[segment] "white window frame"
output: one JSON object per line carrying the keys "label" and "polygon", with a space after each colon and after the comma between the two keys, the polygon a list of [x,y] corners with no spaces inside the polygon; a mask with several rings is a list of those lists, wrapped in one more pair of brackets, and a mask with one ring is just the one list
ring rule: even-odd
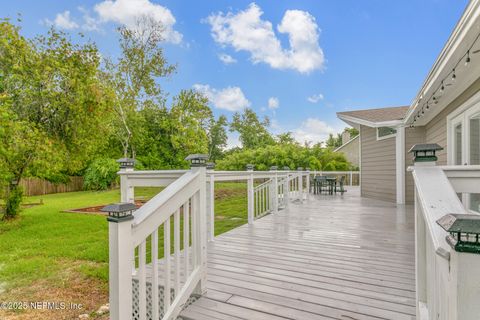
{"label": "white window frame", "polygon": [[397,132],[384,136],[380,137],[379,134],[379,129],[385,127],[393,129],[397,131],[398,131],[398,129],[397,127],[393,127],[384,126],[380,127],[377,127],[376,130],[376,137],[377,141],[383,140],[395,137],[397,134]]}
{"label": "white window frame", "polygon": [[[461,147],[462,153],[462,165],[466,165],[470,164],[470,118],[474,115],[480,112],[480,91],[462,105],[452,112],[447,117],[447,165],[455,165],[455,144],[454,140],[455,128],[458,124],[462,124],[462,143]],[[463,193],[461,199],[466,209],[473,213],[479,213],[470,209],[470,194],[467,193]]]}

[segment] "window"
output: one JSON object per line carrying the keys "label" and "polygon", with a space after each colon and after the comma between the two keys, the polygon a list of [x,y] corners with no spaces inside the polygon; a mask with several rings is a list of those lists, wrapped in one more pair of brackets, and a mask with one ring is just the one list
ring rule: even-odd
{"label": "window", "polygon": [[381,127],[377,128],[377,140],[387,139],[388,138],[393,137],[395,136],[397,131],[395,128],[387,127]]}
{"label": "window", "polygon": [[[448,164],[453,165],[480,165],[480,103],[470,105],[466,105],[465,108],[459,108],[458,112],[454,112],[447,117],[447,146]],[[480,212],[480,193],[464,193],[459,196],[466,208],[476,212]]]}

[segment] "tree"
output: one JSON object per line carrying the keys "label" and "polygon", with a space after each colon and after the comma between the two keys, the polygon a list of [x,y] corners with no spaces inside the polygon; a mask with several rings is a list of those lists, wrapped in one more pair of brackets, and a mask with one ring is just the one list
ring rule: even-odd
{"label": "tree", "polygon": [[208,132],[208,153],[210,161],[216,162],[215,161],[222,158],[225,149],[227,145],[228,137],[227,138],[226,128],[228,124],[227,119],[223,114],[216,120],[212,119]]}
{"label": "tree", "polygon": [[189,164],[184,160],[188,154],[195,153],[206,153],[208,149],[208,143],[207,130],[211,122],[212,114],[210,109],[207,104],[207,99],[195,91],[189,90],[182,90],[178,96],[174,97],[170,111],[166,108],[159,108],[154,105],[148,105],[138,112],[140,119],[139,129],[137,133],[138,140],[136,143],[137,158],[145,169],[161,169],[185,167]]}
{"label": "tree", "polygon": [[257,114],[252,109],[246,108],[241,115],[240,113],[234,113],[233,119],[230,125],[230,131],[235,131],[239,133],[239,138],[243,148],[251,149],[273,145],[275,141],[267,129],[270,124],[270,120],[266,117],[263,121],[259,121]]}
{"label": "tree", "polygon": [[157,78],[170,76],[174,71],[176,67],[167,63],[163,50],[160,46],[163,40],[162,34],[165,29],[160,23],[151,18],[145,16],[138,19],[134,28],[128,28],[124,26],[119,28],[121,55],[116,64],[107,60],[106,67],[106,77],[116,94],[116,100],[114,106],[116,117],[114,124],[116,136],[122,147],[122,152],[125,157],[130,155],[135,158],[137,142],[142,137],[137,137],[139,129],[138,125],[141,121],[138,111],[146,107],[164,108],[165,101]]}
{"label": "tree", "polygon": [[20,28],[11,24],[6,20],[1,20],[0,25],[0,89],[2,120],[2,129],[1,137],[3,144],[0,164],[4,184],[8,185],[6,197],[6,209],[15,211],[19,209],[9,205],[15,200],[10,197],[13,193],[17,195],[18,184],[24,176],[31,175],[57,182],[65,180],[68,175],[78,174],[89,160],[104,143],[104,137],[109,135],[109,126],[100,125],[108,120],[111,97],[108,90],[99,79],[99,54],[94,44],[76,45],[71,43],[64,33],[51,29],[46,36],[40,36],[29,41],[20,35]]}
{"label": "tree", "polygon": [[[346,141],[344,142],[342,138],[342,134],[338,133],[335,137],[333,134],[329,134],[329,136],[326,142],[327,147],[335,149],[343,145]],[[344,129],[342,133],[344,132],[348,132],[350,133],[350,137],[352,138],[358,135],[359,131],[355,128],[351,127],[352,128],[349,128],[348,127]]]}
{"label": "tree", "polygon": [[326,141],[326,147],[330,148],[335,149],[341,146],[342,144],[342,138],[341,134],[337,134],[335,137],[334,135],[330,133],[328,138]]}
{"label": "tree", "polygon": [[293,136],[292,132],[285,132],[287,133],[282,133],[277,135],[276,137],[277,143],[281,145],[290,144],[297,144],[298,146],[298,143]]}

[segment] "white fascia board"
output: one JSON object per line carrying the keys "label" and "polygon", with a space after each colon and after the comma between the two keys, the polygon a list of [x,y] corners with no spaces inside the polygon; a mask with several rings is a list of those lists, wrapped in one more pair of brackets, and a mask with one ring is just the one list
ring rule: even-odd
{"label": "white fascia board", "polygon": [[435,90],[434,85],[440,81],[441,74],[446,70],[451,71],[451,69],[446,66],[452,63],[451,59],[461,45],[469,31],[472,29],[473,25],[480,15],[480,0],[472,0],[465,10],[461,18],[455,27],[447,42],[428,74],[422,86],[413,101],[404,119],[404,123],[407,124],[413,120],[413,116],[418,112],[421,107],[420,101],[426,97],[430,97],[431,93],[430,90]]}
{"label": "white fascia board", "polygon": [[348,123],[355,123],[361,125],[363,125],[374,128],[383,127],[395,127],[403,126],[403,120],[395,120],[378,122],[374,122],[363,119],[357,118],[351,116],[339,114],[337,114],[338,118]]}

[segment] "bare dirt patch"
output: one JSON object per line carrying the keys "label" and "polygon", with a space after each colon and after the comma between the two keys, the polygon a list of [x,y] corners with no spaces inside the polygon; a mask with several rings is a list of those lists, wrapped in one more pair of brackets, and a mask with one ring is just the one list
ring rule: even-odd
{"label": "bare dirt patch", "polygon": [[215,200],[223,199],[236,196],[241,196],[246,194],[246,191],[242,189],[218,189],[216,190],[215,191]]}
{"label": "bare dirt patch", "polygon": [[[80,264],[70,262],[71,267],[63,272],[59,279],[49,280],[40,280],[33,283],[27,287],[18,287],[10,290],[0,295],[0,301],[5,302],[28,303],[28,307],[21,310],[0,310],[0,320],[22,320],[45,319],[58,320],[77,319],[80,314],[89,314],[91,319],[104,320],[108,320],[108,314],[98,315],[96,313],[100,306],[105,305],[108,301],[108,291],[107,284],[101,280],[85,276],[76,270],[75,265]],[[57,309],[50,309],[46,308],[34,309],[32,303],[45,303],[43,302],[55,303]],[[71,303],[79,309],[71,309]],[[64,303],[66,307],[62,310],[61,303]],[[69,265],[67,261],[65,265]]]}

